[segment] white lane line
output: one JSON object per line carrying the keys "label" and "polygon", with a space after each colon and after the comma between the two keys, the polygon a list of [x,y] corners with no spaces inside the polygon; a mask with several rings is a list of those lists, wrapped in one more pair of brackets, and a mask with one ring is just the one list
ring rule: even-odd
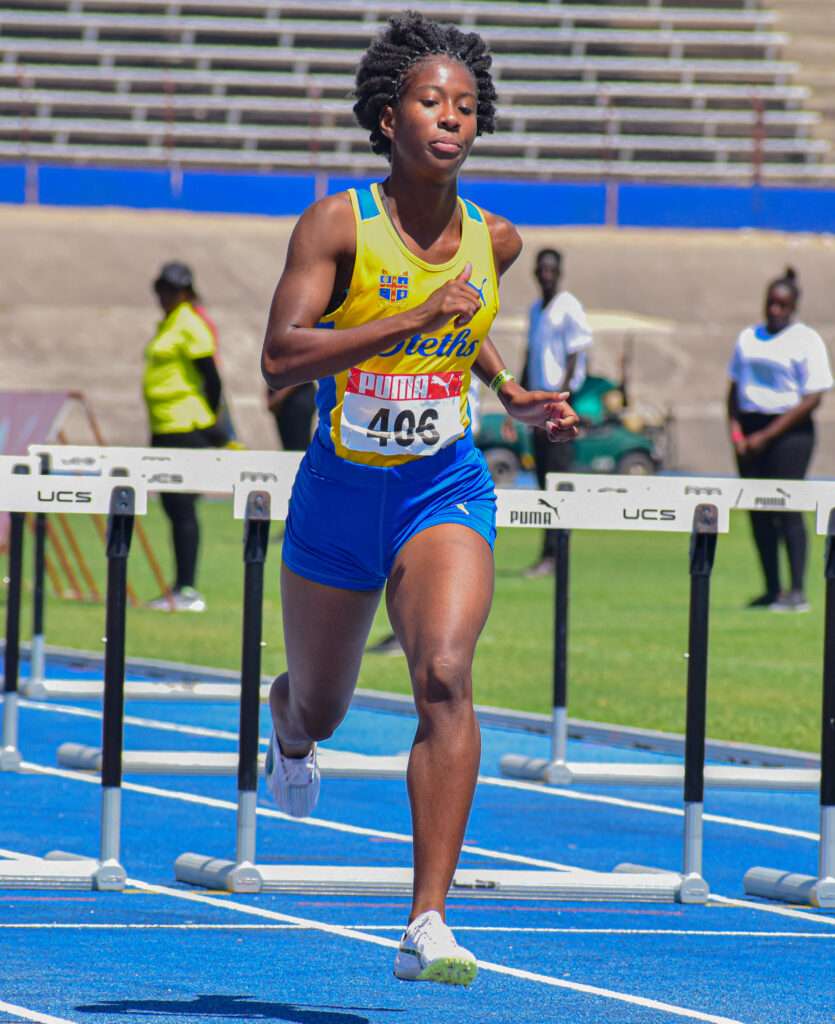
{"label": "white lane line", "polygon": [[0,1001],[0,1011],[29,1021],[38,1022],[38,1024],[76,1024],[64,1018],[60,1018],[28,1009],[8,1002]]}
{"label": "white lane line", "polygon": [[[260,816],[276,819],[292,824],[301,824],[347,834],[386,839],[396,842],[411,845],[413,841],[412,835],[359,826],[325,819],[311,818],[297,819],[271,808],[257,806],[256,813]],[[237,812],[237,803],[176,790],[169,790],[137,783],[123,782],[122,789],[157,797]],[[545,859],[511,853],[465,844],[461,851],[471,855],[554,870],[582,870],[573,866]],[[21,766],[23,770],[100,785],[99,775],[23,762]]]}
{"label": "white lane line", "polygon": [[[407,844],[413,843],[411,835],[358,826],[330,820],[313,818],[297,819],[270,808],[259,806],[256,810],[257,815],[280,820],[292,824],[304,824],[341,833],[386,839]],[[144,794],[238,813],[237,803],[176,790],[168,790],[124,781],[121,788]],[[772,904],[736,900],[711,893],[709,903],[721,903],[835,927],[835,917],[819,916],[813,912]],[[461,851],[478,856],[555,870],[588,870],[544,859],[503,852],[466,844]],[[21,766],[24,771],[70,779],[94,785],[101,784],[98,776],[69,769],[54,768],[24,761]]]}
{"label": "white lane line", "polygon": [[[259,806],[255,811],[260,816],[277,819],[292,824],[304,824],[342,833],[387,839],[408,844],[413,843],[410,835],[353,825],[341,822],[314,818],[296,819],[273,809]],[[147,795],[156,796],[177,801],[237,812],[237,803],[176,790],[169,790],[133,783],[123,782],[122,788]],[[821,923],[835,927],[835,918],[818,916],[812,912],[776,905],[736,900],[711,893],[710,902],[732,904],[740,907],[797,919]],[[555,870],[584,870],[578,867],[544,859],[492,850],[476,846],[466,845],[461,850],[474,855]],[[22,762],[22,770],[100,785],[98,776],[71,770],[38,765],[31,762]]]}
{"label": "white lane line", "polygon": [[[599,803],[626,808],[683,817],[684,813],[683,809],[622,798],[580,792],[549,786],[543,783],[534,783],[516,780],[485,776],[479,776],[479,783],[503,788],[537,792],[543,795],[585,802]],[[815,841],[819,840],[819,834],[815,832],[768,824],[720,815],[705,813],[703,817],[706,821],[757,831],[761,831]]]}
{"label": "white lane line", "polygon": [[[123,720],[125,725],[133,725],[154,730],[238,742],[239,733],[214,728],[175,723],[137,716],[125,715]],[[101,720],[103,712],[87,708],[23,700],[19,706],[28,709],[65,714],[72,716]],[[262,737],[258,742],[263,746],[268,746],[268,740]]]}
{"label": "white lane line", "polygon": [[[518,969],[494,962],[479,960],[480,970],[504,975],[553,987],[561,988],[588,995],[656,1010],[678,1017],[715,1024],[744,1024],[741,1021],[631,994]],[[304,925],[309,929],[344,938],[376,945],[396,950],[400,941],[375,935],[352,928],[286,914],[251,905],[241,904],[229,899],[219,899],[201,894],[144,883],[133,878],[128,878],[129,885],[149,892],[200,903],[207,905],[291,924]]]}
{"label": "white lane line", "polygon": [[[550,935],[645,936],[669,936],[768,939],[835,940],[835,934],[824,932],[765,931],[689,929],[654,929],[498,926],[455,925],[456,932]],[[26,922],[22,923],[0,923],[0,930],[37,930],[164,931],[238,931],[242,930],[261,931],[313,930],[310,924],[235,924],[186,922],[182,923],[141,923],[119,922],[102,923],[80,922],[67,923],[47,922]],[[403,924],[373,924],[352,923],[341,926],[356,931],[379,932],[388,931],[398,933],[403,932]]]}
{"label": "white lane line", "polygon": [[806,910],[800,909],[799,905],[783,906],[778,903],[770,904],[759,903],[755,901],[723,896],[712,892],[709,902],[724,906],[750,910],[766,910],[776,915],[828,925],[835,928],[835,917],[816,914],[812,909]]}
{"label": "white lane line", "polygon": [[[590,803],[595,803],[679,817],[683,817],[683,809],[617,797],[580,792],[528,781],[480,775],[478,779],[479,784]],[[750,830],[770,833],[818,842],[819,833],[719,815],[704,813],[704,821]],[[125,716],[124,723],[163,731],[238,741],[238,734],[205,727],[191,726],[132,716]],[[102,712],[70,706],[28,701],[23,701],[20,706],[55,713],[64,713],[101,720]],[[267,738],[259,738],[259,744],[265,747],[268,743]]]}

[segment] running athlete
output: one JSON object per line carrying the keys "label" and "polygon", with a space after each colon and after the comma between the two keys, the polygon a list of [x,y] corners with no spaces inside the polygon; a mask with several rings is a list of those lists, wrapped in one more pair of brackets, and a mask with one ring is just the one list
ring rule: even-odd
{"label": "running athlete", "polygon": [[518,257],[522,241],[512,224],[457,196],[457,177],[477,134],[493,131],[495,93],[489,73],[491,59],[482,39],[410,12],[394,18],[365,54],[357,72],[355,115],[370,133],[372,150],[388,157],[392,168],[384,182],[323,198],[304,213],[294,231],[270,313],[262,357],[263,376],[273,389],[317,379],[319,425],[294,483],[283,548],[282,599],[288,670],[274,681],[270,700],[274,729],[267,761],[267,784],[281,810],[300,817],[311,814],[320,791],[315,743],[330,736],[348,711],[368,634],[384,587],[391,623],[407,657],[419,722],[406,774],[413,821],[414,888],[411,915],[393,967],[397,978],[469,984],[477,973],[474,955],[458,945],[444,921],[446,895],[459,857],[478,772],[481,740],[472,702],[473,653],[492,601],[495,496],[489,472],[472,439],[467,401],[471,372],[494,388],[508,413],[527,424],[544,426],[555,441],[574,437],[577,419],[564,394],[526,391],[515,382],[487,336],[498,308],[498,278]]}

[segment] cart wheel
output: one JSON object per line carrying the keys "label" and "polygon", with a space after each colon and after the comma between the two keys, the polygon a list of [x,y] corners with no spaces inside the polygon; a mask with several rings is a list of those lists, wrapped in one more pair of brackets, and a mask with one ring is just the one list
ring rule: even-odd
{"label": "cart wheel", "polygon": [[633,451],[627,453],[620,458],[616,465],[616,470],[619,474],[632,475],[653,475],[656,471],[656,466],[652,459],[646,452],[640,451]]}

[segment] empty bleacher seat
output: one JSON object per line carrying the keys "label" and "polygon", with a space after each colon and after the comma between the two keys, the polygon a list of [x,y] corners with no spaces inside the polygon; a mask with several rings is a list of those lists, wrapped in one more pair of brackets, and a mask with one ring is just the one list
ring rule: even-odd
{"label": "empty bleacher seat", "polygon": [[[373,171],[381,165],[352,119],[349,97],[357,61],[370,38],[402,4],[391,0],[147,0],[0,0],[0,156],[45,159],[108,159],[201,165],[297,168],[327,155],[329,169]],[[421,12],[480,31],[491,45],[499,95],[499,134],[478,140],[470,161],[481,172],[541,176],[616,173],[626,176],[741,176],[754,158],[762,160],[762,177],[807,176],[826,168],[827,145],[813,138],[817,117],[803,108],[808,93],[792,83],[796,67],[780,58],[786,37],[775,31],[774,12],[751,0],[636,0],[621,2],[425,0]]]}

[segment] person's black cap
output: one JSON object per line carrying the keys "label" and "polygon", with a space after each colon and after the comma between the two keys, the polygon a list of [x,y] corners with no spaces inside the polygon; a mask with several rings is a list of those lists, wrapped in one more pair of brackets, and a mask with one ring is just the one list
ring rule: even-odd
{"label": "person's black cap", "polygon": [[154,282],[155,289],[166,287],[174,290],[193,289],[194,285],[192,270],[187,264],[177,261],[172,261],[164,264]]}

